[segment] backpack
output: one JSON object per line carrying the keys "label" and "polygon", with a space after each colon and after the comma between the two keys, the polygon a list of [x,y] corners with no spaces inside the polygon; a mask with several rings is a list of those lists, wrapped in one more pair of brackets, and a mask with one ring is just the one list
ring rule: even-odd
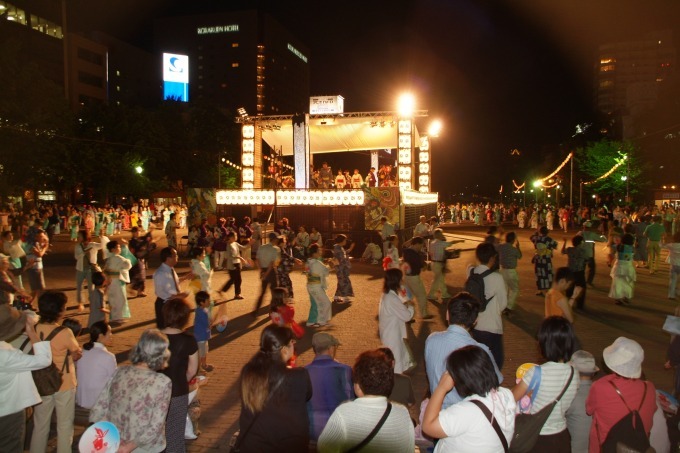
{"label": "backpack", "polygon": [[474,273],[474,268],[471,268],[468,278],[465,283],[464,289],[476,298],[480,303],[480,312],[485,311],[489,302],[495,295],[486,300],[484,278],[494,272],[492,268],[479,274]]}
{"label": "backpack", "polygon": [[[647,391],[647,382],[644,382],[644,391],[639,409],[631,409],[626,402],[621,393],[614,383],[610,382],[628,410],[629,412],[624,416],[615,424],[611,428],[601,446],[601,452],[606,453],[615,453],[625,447],[626,451],[630,450],[638,452],[647,452],[650,447],[650,443],[639,412],[644,402]],[[596,424],[596,429],[599,442],[599,430]]]}
{"label": "backpack", "polygon": [[[36,388],[40,396],[49,396],[55,394],[61,386],[63,378],[63,372],[68,366],[68,358],[70,354],[69,350],[66,355],[64,363],[60,371],[52,361],[47,367],[37,370],[31,371]],[[67,328],[63,326],[58,326],[43,340],[41,335],[41,340],[49,342],[60,332]],[[23,351],[26,345],[31,341],[27,338],[20,348]],[[32,345],[29,353],[33,354]]]}

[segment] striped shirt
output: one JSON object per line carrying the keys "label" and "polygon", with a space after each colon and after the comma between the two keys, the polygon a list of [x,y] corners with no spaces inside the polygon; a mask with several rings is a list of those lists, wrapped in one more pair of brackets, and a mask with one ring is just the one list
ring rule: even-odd
{"label": "striped shirt", "polygon": [[497,250],[499,254],[499,264],[501,268],[508,269],[515,269],[517,266],[517,260],[521,258],[522,254],[520,250],[512,244],[507,242],[497,246]]}

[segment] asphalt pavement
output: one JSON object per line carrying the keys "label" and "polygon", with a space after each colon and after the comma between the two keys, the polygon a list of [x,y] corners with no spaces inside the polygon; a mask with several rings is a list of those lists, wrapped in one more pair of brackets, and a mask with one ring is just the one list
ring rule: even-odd
{"label": "asphalt pavement", "polygon": [[[576,312],[574,326],[583,349],[590,351],[598,358],[598,366],[603,369],[602,350],[620,336],[626,336],[639,342],[645,350],[644,373],[659,389],[672,391],[673,375],[663,367],[670,336],[661,330],[666,315],[674,313],[676,303],[667,299],[668,265],[663,263],[659,272],[651,276],[647,269],[638,269],[638,278],[633,303],[628,306],[617,306],[607,296],[611,280],[601,244],[596,244],[597,273],[593,287],[588,288],[585,310]],[[263,307],[255,319],[250,316],[259,290],[258,271],[246,269],[243,273],[243,300],[219,300],[217,305],[226,304],[229,320],[227,328],[222,334],[215,331],[210,343],[209,362],[216,366],[201,389],[199,397],[201,403],[200,436],[187,444],[189,452],[228,451],[229,440],[238,427],[239,404],[238,379],[241,368],[259,347],[260,331],[269,324],[268,307]],[[358,353],[381,346],[378,334],[377,310],[382,288],[382,270],[380,266],[362,263],[355,259],[352,266],[351,279],[355,294],[354,303],[346,305],[333,304],[332,326],[324,329],[341,340],[336,359],[351,366]],[[513,387],[515,370],[521,363],[539,361],[535,335],[544,313],[543,298],[537,296],[532,263],[533,247],[529,240],[531,230],[516,230],[524,256],[518,264],[521,291],[517,309],[503,320],[505,353],[504,386]],[[159,264],[158,251],[166,243],[163,238],[151,257],[146,297],[129,299],[132,320],[114,329],[114,345],[108,349],[117,356],[119,364],[126,362],[130,350],[144,329],[155,327],[153,305],[155,298],[150,277]],[[69,299],[67,316],[78,318],[86,326],[89,307],[79,314],[75,300],[75,275],[74,244],[63,234],[56,237],[50,252],[44,260],[47,288],[65,291]],[[423,353],[425,340],[430,333],[445,329],[445,304],[428,302],[429,310],[436,317],[425,321],[418,319],[407,327],[410,344],[418,362],[417,368],[410,372],[417,402],[410,412],[417,420],[420,403],[427,390]],[[466,267],[474,262],[474,247],[485,237],[486,227],[467,225],[442,225],[448,238],[465,239],[454,247],[463,249],[460,258],[447,262],[446,284],[453,295],[463,287]],[[302,268],[297,268],[291,273],[295,294],[296,321],[303,325],[310,307]],[[303,337],[296,344],[297,364],[302,367],[313,359],[311,336],[320,329],[307,328]],[[218,288],[229,278],[225,270],[213,275],[213,288]],[[561,244],[564,237],[569,238],[576,232],[554,231],[550,235]],[[184,256],[176,268],[179,274],[189,271],[189,259]],[[566,265],[566,257],[557,253],[553,261],[555,268]],[[431,285],[433,273],[425,270],[422,276],[427,289]],[[332,297],[336,284],[335,275],[331,273],[328,292]],[[49,451],[56,451],[56,440],[52,434]],[[76,436],[83,432],[83,427],[76,427]],[[87,336],[80,336],[81,344],[87,341]],[[129,233],[110,238],[129,237]],[[154,236],[162,236],[161,231],[155,231]],[[233,288],[228,295],[233,298]]]}

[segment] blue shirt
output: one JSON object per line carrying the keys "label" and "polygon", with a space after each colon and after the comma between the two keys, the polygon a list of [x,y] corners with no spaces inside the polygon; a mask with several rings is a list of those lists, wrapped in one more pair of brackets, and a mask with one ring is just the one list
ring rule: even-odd
{"label": "blue shirt", "polygon": [[195,310],[194,331],[194,336],[197,342],[203,341],[207,341],[210,339],[211,331],[210,332],[209,318],[208,314],[209,310],[198,306]]}
{"label": "blue shirt", "polygon": [[[491,353],[487,346],[477,342],[470,336],[469,332],[462,327],[457,325],[451,325],[444,331],[431,333],[425,342],[425,352],[426,370],[431,391],[434,392],[439,382],[441,377],[446,370],[446,361],[451,352],[466,346],[473,345],[478,346],[484,350],[490,357],[499,380],[501,384],[504,378],[498,369]],[[442,405],[442,410],[463,400],[454,387],[446,396]]]}
{"label": "blue shirt", "polygon": [[321,354],[316,356],[312,362],[305,367],[310,377],[312,385],[312,397],[307,403],[310,426],[310,439],[317,440],[335,409],[342,403],[355,398],[352,379],[352,370],[350,366],[337,362],[328,355]]}

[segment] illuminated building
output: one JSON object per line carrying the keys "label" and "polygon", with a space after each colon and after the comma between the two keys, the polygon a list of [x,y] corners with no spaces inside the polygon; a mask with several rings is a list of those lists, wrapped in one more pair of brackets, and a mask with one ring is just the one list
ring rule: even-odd
{"label": "illuminated building", "polygon": [[244,11],[206,14],[156,19],[154,28],[155,50],[159,55],[165,52],[189,56],[189,100],[207,98],[234,112],[242,106],[249,115],[276,115],[307,111],[309,102],[310,70],[310,50],[269,15],[255,11]]}
{"label": "illuminated building", "polygon": [[672,31],[655,31],[638,40],[612,43],[601,45],[598,50],[598,57],[595,67],[596,76],[595,102],[598,110],[621,124],[614,133],[620,138],[629,138],[632,133],[630,127],[635,117],[656,103],[659,85],[674,72],[677,58]]}

